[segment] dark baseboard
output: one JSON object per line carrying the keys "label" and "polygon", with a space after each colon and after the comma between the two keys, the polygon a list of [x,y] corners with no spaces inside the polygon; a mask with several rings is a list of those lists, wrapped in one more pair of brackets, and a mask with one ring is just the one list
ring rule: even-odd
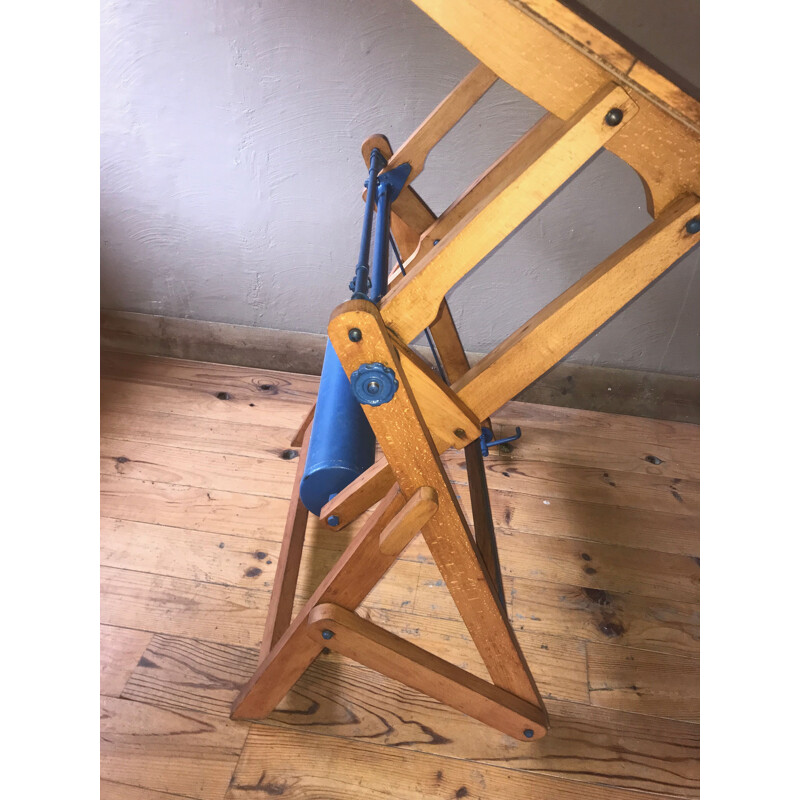
{"label": "dark baseboard", "polygon": [[[315,375],[320,374],[326,339],[324,335],[108,310],[101,312],[101,347],[122,351]],[[560,363],[524,390],[516,399],[527,402],[699,424],[700,380],[695,378],[649,372],[584,365],[567,361]],[[484,354],[468,353],[470,363],[475,364]],[[430,349],[418,347],[420,354],[430,362]]]}

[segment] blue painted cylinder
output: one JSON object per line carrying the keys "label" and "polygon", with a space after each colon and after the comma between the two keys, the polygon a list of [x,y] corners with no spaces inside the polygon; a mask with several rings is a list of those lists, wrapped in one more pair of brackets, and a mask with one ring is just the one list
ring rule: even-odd
{"label": "blue painted cylinder", "polygon": [[352,393],[350,382],[329,339],[328,339],[323,365],[304,473],[300,486],[300,498],[307,509],[317,516],[331,497],[341,491],[375,462],[375,436],[360,405]]}

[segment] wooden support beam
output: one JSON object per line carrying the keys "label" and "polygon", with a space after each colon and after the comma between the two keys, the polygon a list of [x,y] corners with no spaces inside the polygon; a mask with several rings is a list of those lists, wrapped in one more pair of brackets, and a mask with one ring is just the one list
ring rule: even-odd
{"label": "wooden support beam", "polygon": [[538,155],[541,141],[557,133],[564,123],[552,114],[546,114],[536,124],[504,153],[457,198],[431,225],[420,238],[418,247],[406,260],[404,265],[407,271],[432,250],[435,242],[443,240],[459,222],[484,205],[488,197],[501,186],[508,185],[525,171]]}
{"label": "wooden support beam", "polygon": [[[340,521],[334,526],[328,526],[333,530],[340,530],[344,528],[382,498],[395,482],[394,474],[385,458],[379,457],[374,464],[327,503],[320,511],[320,520],[326,521],[331,517],[337,517]],[[441,445],[446,448],[445,442]]]}
{"label": "wooden support beam", "polygon": [[[424,538],[460,613],[493,680],[498,686],[540,707],[543,703],[509,623],[476,549],[452,486],[447,478],[434,443],[421,416],[401,363],[376,307],[367,301],[354,300],[335,308],[328,330],[329,337],[346,371],[351,373],[364,363],[381,363],[394,371],[399,386],[391,400],[377,406],[362,406],[400,486],[406,496],[410,496],[421,486],[431,486],[438,494],[439,509],[422,530]],[[363,333],[359,341],[351,342],[347,331],[356,327]]]}
{"label": "wooden support beam", "polygon": [[[561,119],[568,119],[602,87],[612,81],[628,89],[639,110],[635,122],[608,143],[608,148],[636,170],[644,183],[649,213],[655,218],[676,198],[689,193],[699,194],[699,105],[667,80],[654,80],[652,71],[634,66],[627,72],[605,57],[604,51],[592,52],[581,33],[575,38],[574,31],[588,27],[564,24],[563,17],[551,24],[549,11],[533,0],[460,0],[457,4],[436,0],[413,0],[415,4],[503,80]],[[592,41],[603,42],[601,37],[591,35]]]}
{"label": "wooden support beam", "polygon": [[332,604],[324,604],[315,608],[309,619],[308,633],[316,642],[406,685],[422,692],[516,739],[530,741],[543,737],[549,728],[546,714],[537,706],[465,671],[351,612]]}
{"label": "wooden support beam", "polygon": [[410,184],[422,171],[426,160],[431,150],[454,126],[497,80],[497,76],[482,63],[480,63],[451,91],[391,157],[384,171],[388,171],[404,163],[410,163],[411,169],[406,185]]}
{"label": "wooden support beam", "polygon": [[[568,120],[553,132],[546,125],[542,130],[534,160],[521,175],[499,185],[483,202],[461,221],[391,289],[379,306],[385,323],[402,341],[411,342],[436,316],[441,302],[447,292],[482,259],[507,237],[558,188],[607,142],[635,118],[637,109],[624,90],[610,84],[597,93]],[[612,126],[606,122],[606,114],[612,107],[623,111],[620,123]]]}
{"label": "wooden support beam", "polygon": [[279,558],[271,596],[269,609],[259,655],[264,658],[290,625],[308,518],[308,511],[300,499],[300,484],[304,471],[310,437],[310,430],[306,429],[303,434],[294,483],[285,525]]}
{"label": "wooden support beam", "polygon": [[307,413],[303,421],[296,432],[291,441],[291,447],[300,447],[303,443],[305,434],[312,422],[316,407],[316,403],[314,403]]}
{"label": "wooden support beam", "polygon": [[242,690],[234,704],[231,716],[235,719],[262,719],[269,715],[321,651],[322,646],[308,637],[306,631],[309,616],[318,604],[332,602],[345,608],[354,609],[358,606],[395,561],[394,556],[382,554],[379,548],[380,533],[405,504],[405,499],[398,487],[394,487],[386,496],[370,519],[353,539],[337,562],[273,648],[261,659],[255,673]]}
{"label": "wooden support beam", "polygon": [[440,453],[450,447],[460,449],[480,436],[480,421],[428,364],[406,345],[395,338],[391,336],[392,343],[395,348],[421,413]]}
{"label": "wooden support beam", "polygon": [[436,491],[432,487],[424,486],[419,488],[386,527],[380,537],[379,546],[380,551],[387,555],[399,556],[405,548],[438,509],[438,499]]}
{"label": "wooden support beam", "polygon": [[643,290],[699,241],[699,232],[690,233],[685,229],[688,222],[699,215],[699,199],[693,195],[678,200],[656,220],[535,315],[476,365],[452,387],[479,418],[494,412],[559,361]]}

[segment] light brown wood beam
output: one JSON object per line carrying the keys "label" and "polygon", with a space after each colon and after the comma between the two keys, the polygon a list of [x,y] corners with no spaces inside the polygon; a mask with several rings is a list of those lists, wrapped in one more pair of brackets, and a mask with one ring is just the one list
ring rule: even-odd
{"label": "light brown wood beam", "polygon": [[383,554],[379,548],[380,535],[386,526],[405,504],[405,498],[396,486],[387,494],[370,519],[350,543],[334,566],[279,640],[266,655],[260,658],[258,667],[235,701],[231,716],[235,719],[262,719],[268,716],[321,651],[322,646],[308,638],[306,631],[309,616],[315,607],[322,603],[332,602],[346,608],[354,609],[360,604],[395,561],[395,557]]}
{"label": "light brown wood beam", "polygon": [[333,604],[325,604],[317,607],[309,618],[308,634],[319,643],[408,686],[418,690],[518,740],[529,741],[543,737],[547,733],[548,724],[546,715],[540,708],[460,668],[352,613]]}
{"label": "light brown wood beam", "polygon": [[303,433],[294,483],[285,524],[279,559],[273,586],[269,609],[260,651],[261,658],[265,657],[269,651],[282,636],[290,624],[298,578],[308,517],[308,511],[300,499],[300,484],[304,471],[310,437],[310,429]]}
{"label": "light brown wood beam", "polygon": [[[493,681],[502,688],[542,708],[542,701],[507,618],[476,549],[452,486],[446,475],[437,450],[416,403],[402,365],[376,307],[367,301],[353,300],[339,306],[333,313],[328,329],[329,337],[346,372],[352,373],[363,363],[380,363],[394,370],[398,388],[390,400],[378,406],[362,406],[403,493],[410,498],[420,486],[429,486],[437,492],[439,508],[422,530],[427,545]],[[351,341],[347,331],[358,328],[363,333],[358,341]]]}
{"label": "light brown wood beam", "polygon": [[[607,142],[635,118],[637,109],[624,90],[610,84],[597,93],[567,121],[553,130],[547,124],[539,130],[531,164],[520,174],[513,173],[464,218],[390,290],[379,306],[385,323],[403,341],[410,342],[436,318],[441,301],[451,288],[510,234]],[[622,111],[621,121],[614,126],[606,121],[606,115],[613,107]]]}
{"label": "light brown wood beam", "polygon": [[[435,0],[414,0],[415,4],[503,80],[561,119],[568,119],[602,87],[612,81],[626,87],[639,108],[636,120],[608,144],[608,148],[632,167],[643,180],[649,213],[656,218],[674,199],[689,193],[699,194],[699,105],[653,70],[635,65],[627,73],[604,55],[602,45],[595,51],[585,43],[586,22],[578,26],[565,23],[563,14],[553,15],[550,8],[559,4],[516,0],[460,0],[457,4]],[[590,42],[601,41],[601,36],[589,35]]]}
{"label": "light brown wood beam", "polygon": [[426,159],[433,148],[455,125],[497,80],[497,76],[483,64],[479,63],[441,102],[390,158],[384,171],[388,171],[404,163],[409,163],[411,168],[406,187],[422,172]]}
{"label": "light brown wood beam", "polygon": [[699,233],[689,233],[686,228],[688,222],[699,215],[699,199],[693,195],[677,200],[656,220],[534,316],[454,384],[453,388],[478,417],[490,415],[560,360],[635,297],[699,241]]}

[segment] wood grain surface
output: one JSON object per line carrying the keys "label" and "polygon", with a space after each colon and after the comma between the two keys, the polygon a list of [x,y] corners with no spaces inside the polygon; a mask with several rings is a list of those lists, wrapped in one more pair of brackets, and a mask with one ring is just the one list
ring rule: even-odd
{"label": "wood grain surface", "polygon": [[[332,652],[323,653],[267,719],[258,723],[230,721],[230,706],[256,667],[298,456],[292,437],[314,402],[317,379],[307,376],[113,353],[103,357],[101,476],[101,665],[103,704],[101,759],[102,797],[114,800],[275,796],[299,798],[456,797],[640,799],[699,796],[698,661],[699,629],[698,428],[692,425],[510,402],[492,418],[498,436],[520,424],[524,435],[506,454],[491,450],[486,465],[511,624],[549,710],[551,729],[536,743],[517,742],[436,701]],[[484,679],[489,677],[421,536],[415,537],[357,610],[364,618]],[[364,524],[362,519],[335,533],[310,516],[298,578],[297,613]],[[472,523],[463,452],[450,450],[441,457],[468,524]]]}

